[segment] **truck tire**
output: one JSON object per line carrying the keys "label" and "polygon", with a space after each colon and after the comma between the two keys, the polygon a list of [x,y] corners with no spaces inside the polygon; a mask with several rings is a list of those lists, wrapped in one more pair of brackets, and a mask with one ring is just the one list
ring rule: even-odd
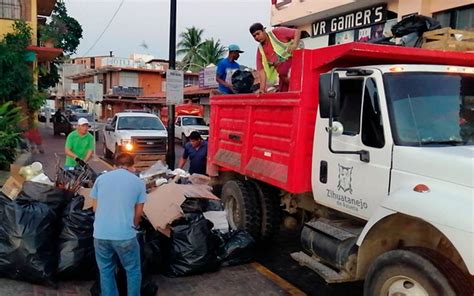
{"label": "truck tire", "polygon": [[364,285],[364,296],[395,295],[420,295],[439,296],[472,295],[472,288],[462,271],[449,260],[435,251],[423,248],[407,248],[387,252],[379,256],[373,263],[368,271]]}
{"label": "truck tire", "polygon": [[265,184],[260,183],[255,181],[248,181],[256,190],[259,201],[261,212],[261,220],[260,237],[261,241],[270,241],[279,230],[280,228],[282,214],[280,206],[280,200],[277,189]]}
{"label": "truck tire", "polygon": [[260,235],[261,220],[260,219],[260,207],[259,207],[257,194],[253,185],[249,183],[236,180],[232,180],[225,183],[222,189],[222,200],[224,204],[224,208],[227,213],[227,217],[231,228],[244,230],[251,234],[253,238],[257,240]]}
{"label": "truck tire", "polygon": [[112,152],[107,148],[105,139],[104,137],[103,146],[103,154],[106,159],[111,159],[112,157]]}

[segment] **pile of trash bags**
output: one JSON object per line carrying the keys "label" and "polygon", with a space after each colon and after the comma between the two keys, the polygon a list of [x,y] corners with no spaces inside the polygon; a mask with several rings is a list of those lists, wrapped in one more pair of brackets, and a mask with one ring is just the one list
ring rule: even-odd
{"label": "pile of trash bags", "polygon": [[[0,193],[0,277],[25,281],[36,284],[55,286],[58,280],[97,280],[91,291],[92,295],[100,295],[100,287],[93,243],[93,232],[94,212],[90,209],[84,209],[84,197],[50,185],[26,181],[19,196],[13,200]],[[149,276],[158,273],[174,277],[216,271],[219,267],[246,263],[252,260],[253,250],[255,242],[249,234],[243,231],[232,232],[222,227],[216,227],[210,220],[225,213],[219,200],[188,199],[182,206],[184,217],[173,222],[170,238],[156,230],[146,218],[142,220],[139,235],[142,259],[142,295],[154,295],[158,288]],[[117,268],[117,278],[122,283],[125,276],[122,268]],[[121,287],[121,291],[126,291],[126,287]]]}

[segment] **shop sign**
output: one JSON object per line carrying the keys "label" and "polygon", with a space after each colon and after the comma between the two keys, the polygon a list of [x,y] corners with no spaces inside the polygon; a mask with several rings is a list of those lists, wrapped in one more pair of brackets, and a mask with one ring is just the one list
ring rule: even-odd
{"label": "shop sign", "polygon": [[215,67],[207,67],[200,71],[199,74],[199,87],[202,88],[209,88],[218,87],[218,84],[216,80],[216,71],[217,67],[213,66]]}
{"label": "shop sign", "polygon": [[386,21],[387,17],[387,5],[383,3],[377,5],[353,11],[340,15],[322,20],[318,20],[312,24],[312,37],[335,33],[348,30],[352,30],[357,28],[369,26]]}

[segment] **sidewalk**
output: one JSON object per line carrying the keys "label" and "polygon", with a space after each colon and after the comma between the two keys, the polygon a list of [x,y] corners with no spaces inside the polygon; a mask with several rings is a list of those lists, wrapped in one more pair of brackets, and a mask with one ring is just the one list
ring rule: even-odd
{"label": "sidewalk", "polygon": [[[304,295],[303,293],[257,263],[253,263],[239,266],[223,268],[216,273],[212,273],[180,278],[169,278],[159,275],[152,277],[159,286],[158,295],[182,296],[187,295],[203,296],[216,295],[274,295]],[[90,295],[89,290],[94,282],[63,282],[59,283],[58,289],[5,279],[0,279],[0,295],[31,296],[69,296]],[[54,137],[50,128],[42,126],[41,131],[43,138],[43,146],[46,153],[33,155],[33,161],[39,161],[43,163],[45,173],[52,178],[55,174],[56,154],[60,161],[61,166],[64,162],[64,148],[65,136]],[[91,161],[91,166],[98,172],[105,170],[111,170],[109,166],[101,160]]]}

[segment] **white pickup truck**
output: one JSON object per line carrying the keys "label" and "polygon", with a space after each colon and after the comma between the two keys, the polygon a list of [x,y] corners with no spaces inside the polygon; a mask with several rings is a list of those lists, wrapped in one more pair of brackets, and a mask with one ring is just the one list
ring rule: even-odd
{"label": "white pickup truck", "polygon": [[177,117],[175,124],[175,138],[181,139],[183,147],[187,142],[191,132],[196,131],[200,133],[201,137],[205,140],[207,140],[209,136],[209,127],[203,118],[198,116],[181,115]]}
{"label": "white pickup truck", "polygon": [[167,131],[160,119],[156,115],[143,112],[125,112],[121,113],[117,113],[105,127],[104,132],[104,143],[103,148],[105,157],[110,158],[115,154],[119,152],[126,152],[135,155],[165,155],[167,150]]}

